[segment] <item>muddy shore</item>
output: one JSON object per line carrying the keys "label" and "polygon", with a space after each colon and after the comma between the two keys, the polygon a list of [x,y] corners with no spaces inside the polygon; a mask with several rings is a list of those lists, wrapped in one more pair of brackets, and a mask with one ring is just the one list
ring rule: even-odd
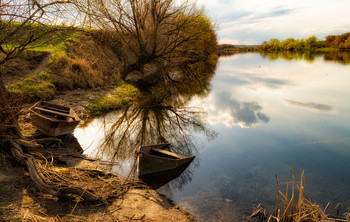
{"label": "muddy shore", "polygon": [[[43,193],[31,183],[28,173],[23,169],[10,160],[5,160],[0,169],[0,221],[88,221],[131,221],[135,220],[142,221],[194,221],[194,218],[187,212],[180,209],[169,200],[155,191],[149,188],[131,188],[122,198],[118,198],[110,204],[106,205],[94,205],[74,200],[60,200],[50,195]],[[72,168],[80,170],[91,170],[106,171],[103,167],[96,162],[91,161],[84,159],[80,146],[72,135],[61,138],[64,142],[63,146],[55,147],[46,147],[44,148],[57,155],[54,157],[62,162],[62,169],[67,168]],[[89,102],[100,94],[104,94],[111,90],[113,86],[103,88],[99,88],[94,90],[86,90],[78,89],[70,91],[62,92],[54,98],[51,102],[58,104],[69,106],[74,109],[83,122],[89,118],[89,113],[86,107]],[[25,136],[30,137],[34,137],[38,132],[31,126],[28,109],[31,104],[28,104],[22,111],[19,119],[21,128]]]}

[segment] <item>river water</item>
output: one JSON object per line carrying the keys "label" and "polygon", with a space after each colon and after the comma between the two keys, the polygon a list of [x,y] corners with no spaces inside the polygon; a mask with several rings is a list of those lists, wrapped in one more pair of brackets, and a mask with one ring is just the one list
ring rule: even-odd
{"label": "river water", "polygon": [[[199,96],[190,95],[185,107],[201,107],[201,119],[211,133],[208,141],[199,130],[191,130],[196,159],[180,177],[161,187],[157,190],[166,195],[182,208],[192,213],[199,221],[240,221],[242,216],[249,215],[253,210],[253,205],[261,203],[271,212],[277,199],[276,174],[280,182],[292,181],[291,171],[295,171],[296,181],[304,170],[305,179],[305,197],[323,206],[330,202],[332,210],[338,202],[350,207],[350,69],[346,58],[350,58],[349,54],[333,55],[289,55],[246,53],[219,58],[214,77],[210,78],[208,90]],[[106,136],[105,131],[119,112],[93,121],[82,128],[78,128],[74,133],[89,156],[97,156],[96,147],[100,146],[102,138]],[[132,158],[124,158],[123,172],[130,170],[133,165]],[[100,157],[103,158],[112,155],[108,151]],[[129,133],[128,136],[134,137],[135,133]],[[183,140],[182,136],[178,141]]]}

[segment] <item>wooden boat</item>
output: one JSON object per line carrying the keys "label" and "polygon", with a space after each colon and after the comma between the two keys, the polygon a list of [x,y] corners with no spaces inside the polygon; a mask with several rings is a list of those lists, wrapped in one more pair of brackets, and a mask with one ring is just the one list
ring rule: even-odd
{"label": "wooden boat", "polygon": [[165,150],[163,150],[171,144],[166,143],[164,144],[150,145],[146,146],[142,146],[139,148],[138,163],[138,175],[140,179],[147,176],[179,170],[183,170],[194,160],[195,156],[188,157],[180,155]]}
{"label": "wooden boat", "polygon": [[63,106],[53,104],[40,101],[30,108],[30,116],[33,126],[43,133],[50,136],[58,136],[66,134],[72,133],[77,125],[79,124],[80,120],[76,114],[71,108]]}

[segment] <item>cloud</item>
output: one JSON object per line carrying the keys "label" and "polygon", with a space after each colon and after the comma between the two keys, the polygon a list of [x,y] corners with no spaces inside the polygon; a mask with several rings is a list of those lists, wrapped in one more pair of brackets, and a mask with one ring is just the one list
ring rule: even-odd
{"label": "cloud", "polygon": [[248,78],[252,84],[258,84],[263,85],[269,88],[275,88],[273,89],[281,88],[283,86],[287,85],[291,85],[291,82],[284,80],[273,78],[263,78],[255,76],[250,76]]}
{"label": "cloud", "polygon": [[231,98],[229,94],[225,93],[217,93],[213,95],[214,103],[215,110],[211,110],[210,112],[217,112],[217,113],[209,115],[213,117],[211,120],[213,123],[222,122],[229,126],[238,125],[245,128],[253,126],[259,122],[269,123],[270,119],[266,114],[262,113],[262,106],[255,102],[241,102],[235,99]]}
{"label": "cloud", "polygon": [[218,4],[231,4],[233,1],[234,0],[218,0]]}
{"label": "cloud", "polygon": [[270,10],[272,11],[265,12],[258,14],[252,18],[252,20],[265,19],[273,18],[282,16],[286,15],[291,14],[295,11],[295,9],[287,8],[276,8],[274,9]]}
{"label": "cloud", "polygon": [[[279,89],[285,87],[295,85],[293,84],[296,84],[289,80],[285,80],[277,78],[274,78],[274,77],[270,75],[270,77],[262,77],[262,75],[255,69],[246,70],[234,69],[228,69],[224,70],[221,70],[222,75],[220,75],[216,77],[216,81],[220,83],[221,84],[225,85],[225,87],[232,86],[230,87],[237,86],[249,86],[253,88],[259,87],[263,87],[273,89]],[[243,66],[242,62],[240,65]],[[265,72],[269,72],[267,71],[265,70]],[[245,68],[248,69],[250,68]]]}
{"label": "cloud", "polygon": [[245,11],[246,12],[232,12],[228,14],[223,14],[218,17],[218,21],[221,23],[229,23],[233,21],[240,21],[242,19],[250,16],[253,15],[253,12],[249,12]]}
{"label": "cloud", "polygon": [[328,105],[320,104],[311,102],[305,103],[306,102],[301,102],[290,100],[285,100],[287,103],[300,107],[313,111],[320,112],[330,112],[334,110],[334,108]]}
{"label": "cloud", "polygon": [[251,44],[259,44],[274,37],[282,40],[291,37],[298,38],[306,38],[314,34],[321,39],[330,34],[340,34],[346,32],[350,24],[350,15],[348,12],[350,8],[350,4],[348,0],[322,0],[322,4],[317,0],[311,0],[307,1],[303,0],[288,1],[280,0],[269,1],[253,0],[213,0],[209,1],[205,0],[199,0],[200,3],[207,6],[208,13],[212,18],[216,18],[219,26],[218,35],[220,43]]}
{"label": "cloud", "polygon": [[252,11],[234,11],[224,14],[222,14],[219,18],[219,22],[226,23],[225,26],[232,25],[237,25],[259,23],[266,21],[268,19],[279,17],[286,15],[292,14],[295,10],[296,9],[288,8],[283,8],[279,7],[277,8],[271,9],[267,11],[260,11],[256,12]]}
{"label": "cloud", "polygon": [[[219,35],[220,43],[229,43],[238,42],[241,44],[258,44],[273,37],[279,38],[281,29],[275,29],[274,27],[275,23],[285,19],[280,17],[287,16],[292,14],[297,10],[290,8],[286,8],[278,7],[276,8],[270,9],[262,11],[252,11],[254,10],[246,11],[247,10],[239,11],[235,11],[223,13],[218,17],[219,29]],[[231,41],[226,39],[233,39]],[[225,39],[225,42],[222,40]]]}

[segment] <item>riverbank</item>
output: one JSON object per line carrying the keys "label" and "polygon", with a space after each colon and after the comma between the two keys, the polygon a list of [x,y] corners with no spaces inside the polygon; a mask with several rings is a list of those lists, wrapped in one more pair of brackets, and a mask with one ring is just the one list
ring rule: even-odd
{"label": "riverbank", "polygon": [[[132,187],[124,180],[119,180],[121,186],[125,186],[126,191],[113,201],[107,204],[88,204],[76,197],[70,200],[60,200],[48,194],[42,192],[34,186],[30,180],[29,175],[23,168],[15,165],[11,159],[2,158],[0,169],[0,216],[1,220],[12,221],[16,220],[31,221],[124,221],[136,220],[147,221],[195,221],[189,213],[182,210],[176,206],[168,199],[144,185],[132,182]],[[43,156],[47,157],[48,152],[52,157],[52,159],[46,158],[52,162],[56,171],[71,171],[73,175],[77,171],[85,171],[102,172],[108,175],[108,171],[95,161],[87,160],[74,136],[64,136],[59,138],[64,142],[59,146],[51,145],[41,150],[29,150],[37,156]],[[51,102],[64,105],[68,105],[77,111],[78,115],[84,122],[89,116],[87,106],[91,100],[109,91],[111,87],[104,87],[89,91],[79,89],[62,92],[54,98]],[[28,104],[21,112],[19,120],[22,131],[26,137],[32,138],[36,137],[38,133],[32,126],[30,122],[28,108],[32,104]],[[104,186],[108,186],[110,179],[104,178],[106,184],[100,183]],[[45,163],[39,160],[41,164]]]}
{"label": "riverbank", "polygon": [[[63,145],[55,143],[45,145],[43,149],[33,150],[28,150],[44,168],[60,176],[65,171],[70,181],[77,182],[87,189],[94,189],[101,188],[101,194],[109,192],[104,188],[110,186],[110,190],[121,192],[116,195],[106,203],[93,204],[85,202],[76,196],[68,200],[62,200],[43,192],[36,187],[31,180],[28,173],[12,159],[7,158],[7,154],[0,154],[0,221],[128,221],[132,220],[151,221],[194,221],[193,216],[175,206],[171,201],[150,188],[137,182],[122,180],[115,176],[110,177],[109,172],[95,161],[89,160],[82,154],[82,150],[79,144],[73,136],[64,136],[57,138],[63,141]],[[82,40],[90,39],[90,49],[80,40],[73,41],[66,45],[65,51],[56,52],[44,51],[30,51],[3,68],[5,84],[12,88],[13,92],[29,97],[30,102],[22,108],[19,118],[19,124],[22,132],[26,138],[35,139],[42,137],[31,124],[28,109],[37,101],[41,99],[72,108],[82,120],[82,124],[96,113],[91,112],[91,104],[97,104],[93,101],[102,100],[109,96],[120,97],[120,93],[114,92],[126,92],[130,89],[116,78],[118,71],[115,65],[113,69],[111,65],[113,61],[100,58],[107,58],[106,54],[112,53],[96,46],[97,42],[93,41],[92,37],[82,36]],[[71,79],[75,75],[85,74],[85,70],[97,78],[92,82],[88,79]],[[107,104],[114,107],[132,99],[123,94],[123,98],[119,98],[116,104]],[[88,182],[79,178],[81,172],[94,172],[88,177]],[[83,52],[90,51],[88,59]],[[104,75],[94,75],[101,71]],[[112,73],[106,69],[115,70]],[[92,187],[98,183],[99,187]],[[95,107],[97,110],[102,107]]]}

